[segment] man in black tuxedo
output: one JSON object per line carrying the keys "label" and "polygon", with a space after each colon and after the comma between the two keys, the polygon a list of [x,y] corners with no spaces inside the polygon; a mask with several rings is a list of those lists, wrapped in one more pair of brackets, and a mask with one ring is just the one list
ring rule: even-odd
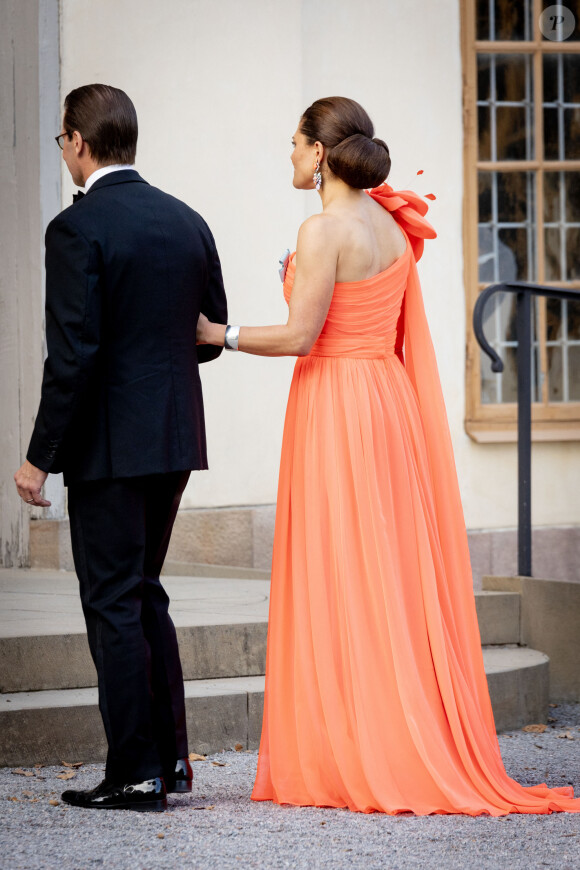
{"label": "man in black tuxedo", "polygon": [[169,601],[159,578],[180,500],[191,470],[207,468],[203,406],[198,364],[218,357],[221,348],[195,345],[196,324],[201,310],[212,321],[227,322],[227,308],[218,254],[209,227],[193,209],[146,183],[134,169],[138,121],[132,102],[122,90],[98,84],[75,89],[66,98],[62,132],[57,139],[74,182],[86,191],[49,224],[46,235],[46,328],[48,349],[40,405],[26,461],[14,476],[20,496],[31,505],[47,506],[40,492],[48,473],[65,472],[73,550],[91,652],[98,672],[99,703],[109,747],[104,781],[95,790],[64,792],[65,802],[84,807],[161,810],[166,807],[166,791],[191,791],[191,768],[188,763],[183,680],[175,630],[168,612]]}

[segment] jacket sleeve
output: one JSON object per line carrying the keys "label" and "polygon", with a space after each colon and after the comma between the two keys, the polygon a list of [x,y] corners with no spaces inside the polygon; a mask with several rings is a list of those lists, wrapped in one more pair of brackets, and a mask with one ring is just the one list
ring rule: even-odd
{"label": "jacket sleeve", "polygon": [[[227,303],[220,262],[215,242],[209,228],[205,224],[204,239],[207,255],[208,277],[207,286],[201,306],[201,312],[206,315],[211,322],[226,324],[228,315]],[[202,363],[216,359],[221,353],[223,348],[211,345],[198,345],[197,350],[198,362]]]}
{"label": "jacket sleeve", "polygon": [[95,367],[101,339],[102,301],[97,250],[84,236],[61,215],[50,222],[46,235],[46,334],[48,355],[45,362],[40,405],[26,458],[35,466],[47,472],[54,468],[58,451],[74,415],[77,404],[86,391],[92,373]]}

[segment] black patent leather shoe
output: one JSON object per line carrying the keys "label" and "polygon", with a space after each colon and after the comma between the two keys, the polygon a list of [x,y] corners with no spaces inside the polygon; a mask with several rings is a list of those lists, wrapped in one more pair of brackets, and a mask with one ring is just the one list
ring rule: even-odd
{"label": "black patent leather shoe", "polygon": [[132,810],[146,812],[161,812],[167,809],[167,793],[163,779],[159,777],[134,784],[118,785],[104,779],[95,789],[84,791],[67,790],[62,795],[62,800],[70,805],[83,808]]}
{"label": "black patent leather shoe", "polygon": [[188,757],[177,759],[174,775],[167,778],[167,789],[168,793],[187,793],[192,791],[193,772]]}

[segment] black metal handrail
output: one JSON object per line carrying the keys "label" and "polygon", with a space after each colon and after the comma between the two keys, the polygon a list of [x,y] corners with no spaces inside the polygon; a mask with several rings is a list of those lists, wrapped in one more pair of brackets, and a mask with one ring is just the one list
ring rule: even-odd
{"label": "black metal handrail", "polygon": [[532,576],[531,507],[531,353],[532,344],[531,323],[531,296],[539,296],[580,301],[579,291],[520,282],[510,282],[491,285],[483,289],[476,302],[473,315],[473,326],[478,343],[491,360],[492,372],[503,372],[503,362],[495,350],[486,339],[483,329],[483,318],[484,310],[491,296],[499,292],[516,294],[517,373],[518,441],[518,575]]}

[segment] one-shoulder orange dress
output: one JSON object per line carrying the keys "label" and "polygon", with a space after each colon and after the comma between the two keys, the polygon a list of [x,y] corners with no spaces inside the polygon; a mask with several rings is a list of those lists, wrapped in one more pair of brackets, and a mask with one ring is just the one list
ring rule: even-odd
{"label": "one-shoulder orange dress", "polygon": [[[574,799],[573,788],[523,787],[507,776],[501,758],[483,664],[464,521],[444,404],[416,267],[425,239],[436,235],[425,217],[427,202],[409,191],[394,192],[386,183],[369,194],[391,212],[407,236],[407,251],[385,271],[365,281],[336,284],[325,325],[310,354],[297,360],[289,397],[282,447],[273,557],[263,726],[253,799],[291,804],[349,808],[360,812],[482,814],[580,812],[580,799]],[[291,261],[283,284],[287,301],[292,291],[294,267]]]}

